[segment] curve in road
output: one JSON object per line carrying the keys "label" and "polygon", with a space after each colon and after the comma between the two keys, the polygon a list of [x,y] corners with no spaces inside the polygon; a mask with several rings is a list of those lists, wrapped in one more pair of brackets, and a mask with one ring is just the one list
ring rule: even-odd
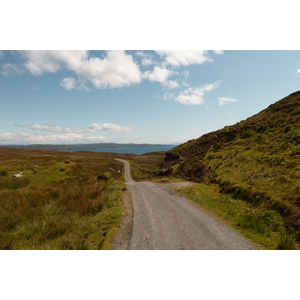
{"label": "curve in road", "polygon": [[132,234],[128,249],[135,250],[228,250],[252,250],[257,249],[252,245],[243,237],[236,232],[205,213],[186,199],[179,196],[170,189],[169,185],[156,184],[151,182],[134,182],[131,177],[130,172],[130,166],[128,161],[117,159],[125,164],[125,180],[131,192],[134,212]]}

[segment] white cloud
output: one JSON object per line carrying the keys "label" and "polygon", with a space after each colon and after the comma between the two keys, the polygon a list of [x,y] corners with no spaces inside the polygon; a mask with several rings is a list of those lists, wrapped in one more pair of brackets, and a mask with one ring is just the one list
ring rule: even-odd
{"label": "white cloud", "polygon": [[177,81],[169,80],[170,81],[166,81],[166,82],[162,84],[165,86],[171,89],[178,88],[179,86],[178,82]]}
{"label": "white cloud", "polygon": [[[55,132],[68,132],[69,130],[65,128],[60,127],[60,126],[49,124],[36,124],[32,125],[27,127],[31,129],[34,130],[42,131]],[[26,127],[28,126],[24,126],[22,124],[21,127]],[[16,125],[16,126],[20,126],[20,125]]]}
{"label": "white cloud", "polygon": [[86,127],[63,127],[52,124],[34,124],[29,126],[16,124],[15,126],[22,127],[26,127],[32,130],[40,131],[53,132],[57,132],[78,133],[93,133],[99,131],[106,131],[113,134],[124,133],[133,131],[133,128],[132,128],[125,126],[120,126],[110,123],[94,123]]}
{"label": "white cloud", "polygon": [[65,78],[61,81],[60,85],[65,89],[67,90],[71,90],[76,88],[76,79],[71,77],[67,78]]}
{"label": "white cloud", "polygon": [[[142,80],[142,75],[138,67],[133,60],[132,56],[125,53],[125,51],[106,51],[106,54],[103,59],[98,57],[89,57],[89,52],[84,50],[82,51],[50,51],[21,51],[21,56],[26,59],[25,68],[34,75],[41,75],[46,72],[51,73],[55,73],[60,69],[65,68],[76,73],[79,79],[81,84],[86,80],[90,81],[96,89],[118,88],[138,83]],[[80,85],[72,79],[68,78],[67,80],[61,82],[61,84],[64,88],[71,89],[75,88],[82,89],[84,85]]]}
{"label": "white cloud", "polygon": [[141,51],[136,52],[136,55],[142,57],[142,58],[141,62],[143,66],[149,66],[154,64],[155,63],[151,54]]}
{"label": "white cloud", "polygon": [[84,50],[70,50],[72,51],[64,50],[32,50],[28,51],[21,51],[21,55],[26,59],[25,66],[33,75],[41,75],[44,73],[54,73],[60,69],[64,67],[73,71],[79,68],[86,59],[87,59],[88,51]]}
{"label": "white cloud", "polygon": [[224,97],[220,97],[219,96],[218,101],[219,106],[223,106],[223,105],[232,103],[237,101],[237,99]]}
{"label": "white cloud", "polygon": [[300,73],[300,69],[297,69],[297,73],[299,74]]}
{"label": "white cloud", "polygon": [[130,132],[134,130],[133,129],[129,127],[124,127],[109,123],[105,123],[101,124],[102,123],[97,124],[95,123],[93,124],[92,124],[87,128],[91,131],[89,132],[102,131],[107,131],[114,134],[126,132]]}
{"label": "white cloud", "polygon": [[67,78],[65,78],[61,81],[60,86],[67,90],[71,90],[75,89],[76,90],[89,91],[90,89],[85,85],[85,81],[81,81],[74,79],[76,78],[69,77]]}
{"label": "white cloud", "polygon": [[224,54],[224,51],[222,50],[213,50],[214,53],[218,55],[220,55]]}
{"label": "white cloud", "polygon": [[204,97],[205,93],[209,92],[215,89],[219,86],[220,82],[221,81],[218,81],[212,84],[207,84],[202,87],[192,88],[191,87],[185,90],[176,97],[176,101],[186,105],[200,105],[205,103],[205,101]]}
{"label": "white cloud", "polygon": [[154,64],[153,60],[148,58],[144,58],[143,60],[142,58],[142,65],[145,66],[153,65]]}
{"label": "white cloud", "polygon": [[22,69],[14,64],[8,63],[4,63],[2,67],[2,71],[0,73],[5,76],[8,76],[20,74],[23,72]]}
{"label": "white cloud", "polygon": [[148,78],[149,80],[153,82],[157,82],[164,83],[168,78],[170,76],[173,74],[173,71],[168,69],[155,66],[152,72],[150,71],[146,71],[143,75],[144,78]]}
{"label": "white cloud", "polygon": [[126,54],[125,51],[107,51],[107,56],[103,59],[95,57],[91,58],[84,63],[78,71],[79,76],[88,80],[92,82],[95,87],[100,89],[111,88],[117,88],[125,86],[129,86],[140,82],[142,78],[142,75],[138,67],[134,62],[131,55]]}
{"label": "white cloud", "polygon": [[94,137],[83,137],[82,135],[74,133],[69,133],[62,135],[42,135],[34,134],[20,133],[16,134],[7,132],[0,134],[0,138],[1,144],[9,144],[7,143],[16,144],[28,144],[37,143],[41,144],[58,143],[74,143],[95,142],[99,142],[105,140],[105,137],[100,136]]}
{"label": "white cloud", "polygon": [[186,66],[194,64],[202,64],[206,62],[210,62],[213,61],[208,55],[208,51],[202,50],[156,50],[158,51],[154,51],[163,58],[165,59],[165,63],[166,65],[179,66],[183,65]]}

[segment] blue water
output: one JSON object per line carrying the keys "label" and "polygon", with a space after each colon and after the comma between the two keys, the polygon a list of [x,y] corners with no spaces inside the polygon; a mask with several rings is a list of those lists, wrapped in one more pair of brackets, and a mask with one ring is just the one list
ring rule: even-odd
{"label": "blue water", "polygon": [[175,147],[174,145],[165,145],[167,146],[162,146],[154,147],[156,146],[150,147],[143,147],[137,148],[133,147],[121,148],[110,148],[92,149],[72,150],[64,150],[68,152],[82,151],[101,152],[109,152],[122,154],[131,153],[138,155],[140,155],[151,152],[162,151],[167,151]]}

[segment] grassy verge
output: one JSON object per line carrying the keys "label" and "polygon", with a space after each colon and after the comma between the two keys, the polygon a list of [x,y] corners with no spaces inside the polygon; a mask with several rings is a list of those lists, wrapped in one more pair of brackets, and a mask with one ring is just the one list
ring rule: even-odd
{"label": "grassy verge", "polygon": [[[297,235],[287,228],[286,220],[278,210],[267,205],[259,205],[255,202],[247,201],[245,198],[248,194],[234,186],[234,189],[228,190],[224,184],[213,184],[206,180],[206,183],[195,183],[188,187],[182,189],[179,191],[193,201],[209,213],[227,223],[256,244],[261,249],[300,249]],[[148,154],[138,157],[134,157],[130,160],[133,178],[138,181],[146,180],[161,183],[169,183],[183,181],[180,177],[174,178],[172,173],[167,169],[161,169],[164,154],[157,154],[152,156]],[[251,173],[251,178],[258,181],[254,185],[259,187],[259,181],[262,178]],[[223,159],[218,164],[225,163],[231,165],[230,161]],[[245,169],[240,174],[247,174]],[[230,179],[235,178],[233,172]]]}
{"label": "grassy verge", "polygon": [[299,249],[299,245],[296,244],[295,239],[291,234],[287,233],[284,227],[284,222],[279,213],[273,210],[267,210],[255,208],[241,200],[231,199],[228,195],[220,194],[218,185],[208,185],[200,183],[196,183],[188,187],[182,188],[179,191],[193,201],[210,214],[235,228],[239,232],[255,243],[260,249]]}
{"label": "grassy verge", "polygon": [[[122,206],[121,191],[124,185],[121,179],[121,166],[111,158],[89,153],[73,154],[54,152],[49,153],[39,151],[38,155],[33,151],[20,152],[12,154],[4,149],[0,159],[0,249],[63,249],[73,250],[92,249],[111,249],[115,233],[122,217]],[[23,178],[13,178],[12,174],[23,171]]]}
{"label": "grassy verge", "polygon": [[[143,155],[137,156],[130,156],[126,158],[130,163],[131,169],[131,173],[133,180],[137,181],[141,181],[160,180],[163,178],[157,176],[160,170],[160,165],[162,162],[165,156],[165,152],[153,152],[151,153],[147,153]],[[171,179],[165,177],[164,180],[169,180]]]}

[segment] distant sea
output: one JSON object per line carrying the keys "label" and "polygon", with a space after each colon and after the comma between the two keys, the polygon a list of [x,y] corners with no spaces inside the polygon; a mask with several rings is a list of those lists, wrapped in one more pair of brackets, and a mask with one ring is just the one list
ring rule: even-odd
{"label": "distant sea", "polygon": [[70,150],[65,150],[63,151],[71,152],[82,151],[101,152],[109,152],[123,154],[131,153],[133,154],[140,155],[151,152],[163,151],[167,151],[175,147],[175,145],[164,145],[166,146],[162,146],[142,147],[134,147],[114,148],[108,148],[94,149],[90,149]]}

